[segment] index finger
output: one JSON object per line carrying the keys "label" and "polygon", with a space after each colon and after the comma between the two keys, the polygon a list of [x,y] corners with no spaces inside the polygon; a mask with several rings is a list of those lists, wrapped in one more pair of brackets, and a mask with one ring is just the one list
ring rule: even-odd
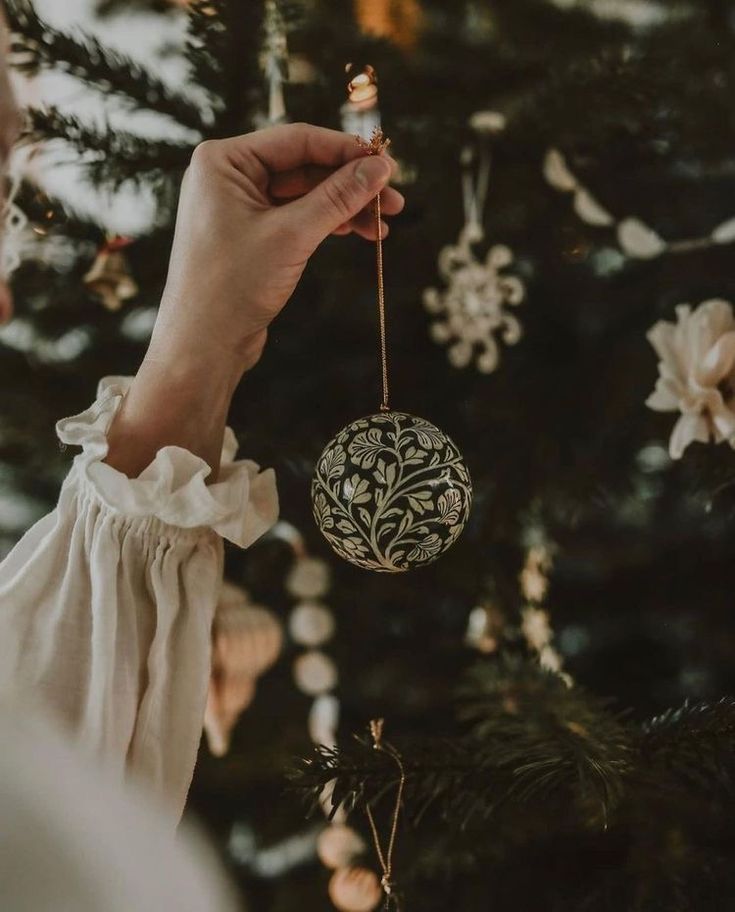
{"label": "index finger", "polygon": [[[225,141],[235,154],[253,155],[269,173],[291,170],[306,165],[316,165],[335,169],[365,154],[354,135],[305,123],[297,123],[271,127]],[[398,164],[388,155],[383,155],[395,172]]]}

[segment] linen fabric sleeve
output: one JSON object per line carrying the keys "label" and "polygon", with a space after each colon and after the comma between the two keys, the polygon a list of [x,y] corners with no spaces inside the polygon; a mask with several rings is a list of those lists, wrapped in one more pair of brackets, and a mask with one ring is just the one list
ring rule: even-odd
{"label": "linen fabric sleeve", "polygon": [[226,429],[218,481],[205,484],[211,470],[205,461],[179,446],[163,447],[142,474],[133,480],[102,461],[108,453],[107,432],[133,379],[109,376],[100,382],[96,400],[87,411],[57,423],[60,442],[83,447],[63,484],[57,507],[28,531],[0,566],[0,692],[39,702],[56,716],[76,740],[121,777],[142,780],[164,800],[177,818],[183,810],[200,741],[210,670],[210,631],[223,573],[223,537],[245,549],[277,521],[278,505],[274,474],[249,461],[235,461],[237,443],[231,428]]}

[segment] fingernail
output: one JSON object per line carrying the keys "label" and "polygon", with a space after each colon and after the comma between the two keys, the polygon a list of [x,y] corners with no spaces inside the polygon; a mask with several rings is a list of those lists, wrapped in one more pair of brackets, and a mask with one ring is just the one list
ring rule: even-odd
{"label": "fingernail", "polygon": [[389,163],[383,159],[376,156],[371,156],[363,159],[358,165],[355,172],[356,179],[363,186],[365,190],[376,190],[382,187],[389,178],[391,173],[391,169]]}

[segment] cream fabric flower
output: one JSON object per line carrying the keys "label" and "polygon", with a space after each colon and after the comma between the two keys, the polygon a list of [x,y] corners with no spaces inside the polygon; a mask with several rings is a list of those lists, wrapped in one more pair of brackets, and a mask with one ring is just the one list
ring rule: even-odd
{"label": "cream fabric flower", "polygon": [[688,445],[693,441],[721,443],[726,440],[735,446],[735,321],[731,305],[726,300],[715,299],[702,302],[693,312],[688,304],[676,308],[677,323],[658,321],[648,333],[647,337],[660,358],[659,375],[654,393],[647,399],[647,406],[656,411],[680,411],[681,415],[672,432],[669,447],[671,459],[679,459]]}

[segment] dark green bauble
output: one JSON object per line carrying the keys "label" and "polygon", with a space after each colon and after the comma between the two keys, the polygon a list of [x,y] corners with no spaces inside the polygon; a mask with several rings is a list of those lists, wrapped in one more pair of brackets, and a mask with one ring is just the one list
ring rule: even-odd
{"label": "dark green bauble", "polygon": [[317,463],[312,483],[312,505],[316,523],[336,553],[357,566],[381,572],[401,572],[432,563],[457,540],[467,522],[472,502],[471,480],[461,454],[450,438],[427,420],[403,412],[385,411],[362,418],[346,426],[327,445]]}

